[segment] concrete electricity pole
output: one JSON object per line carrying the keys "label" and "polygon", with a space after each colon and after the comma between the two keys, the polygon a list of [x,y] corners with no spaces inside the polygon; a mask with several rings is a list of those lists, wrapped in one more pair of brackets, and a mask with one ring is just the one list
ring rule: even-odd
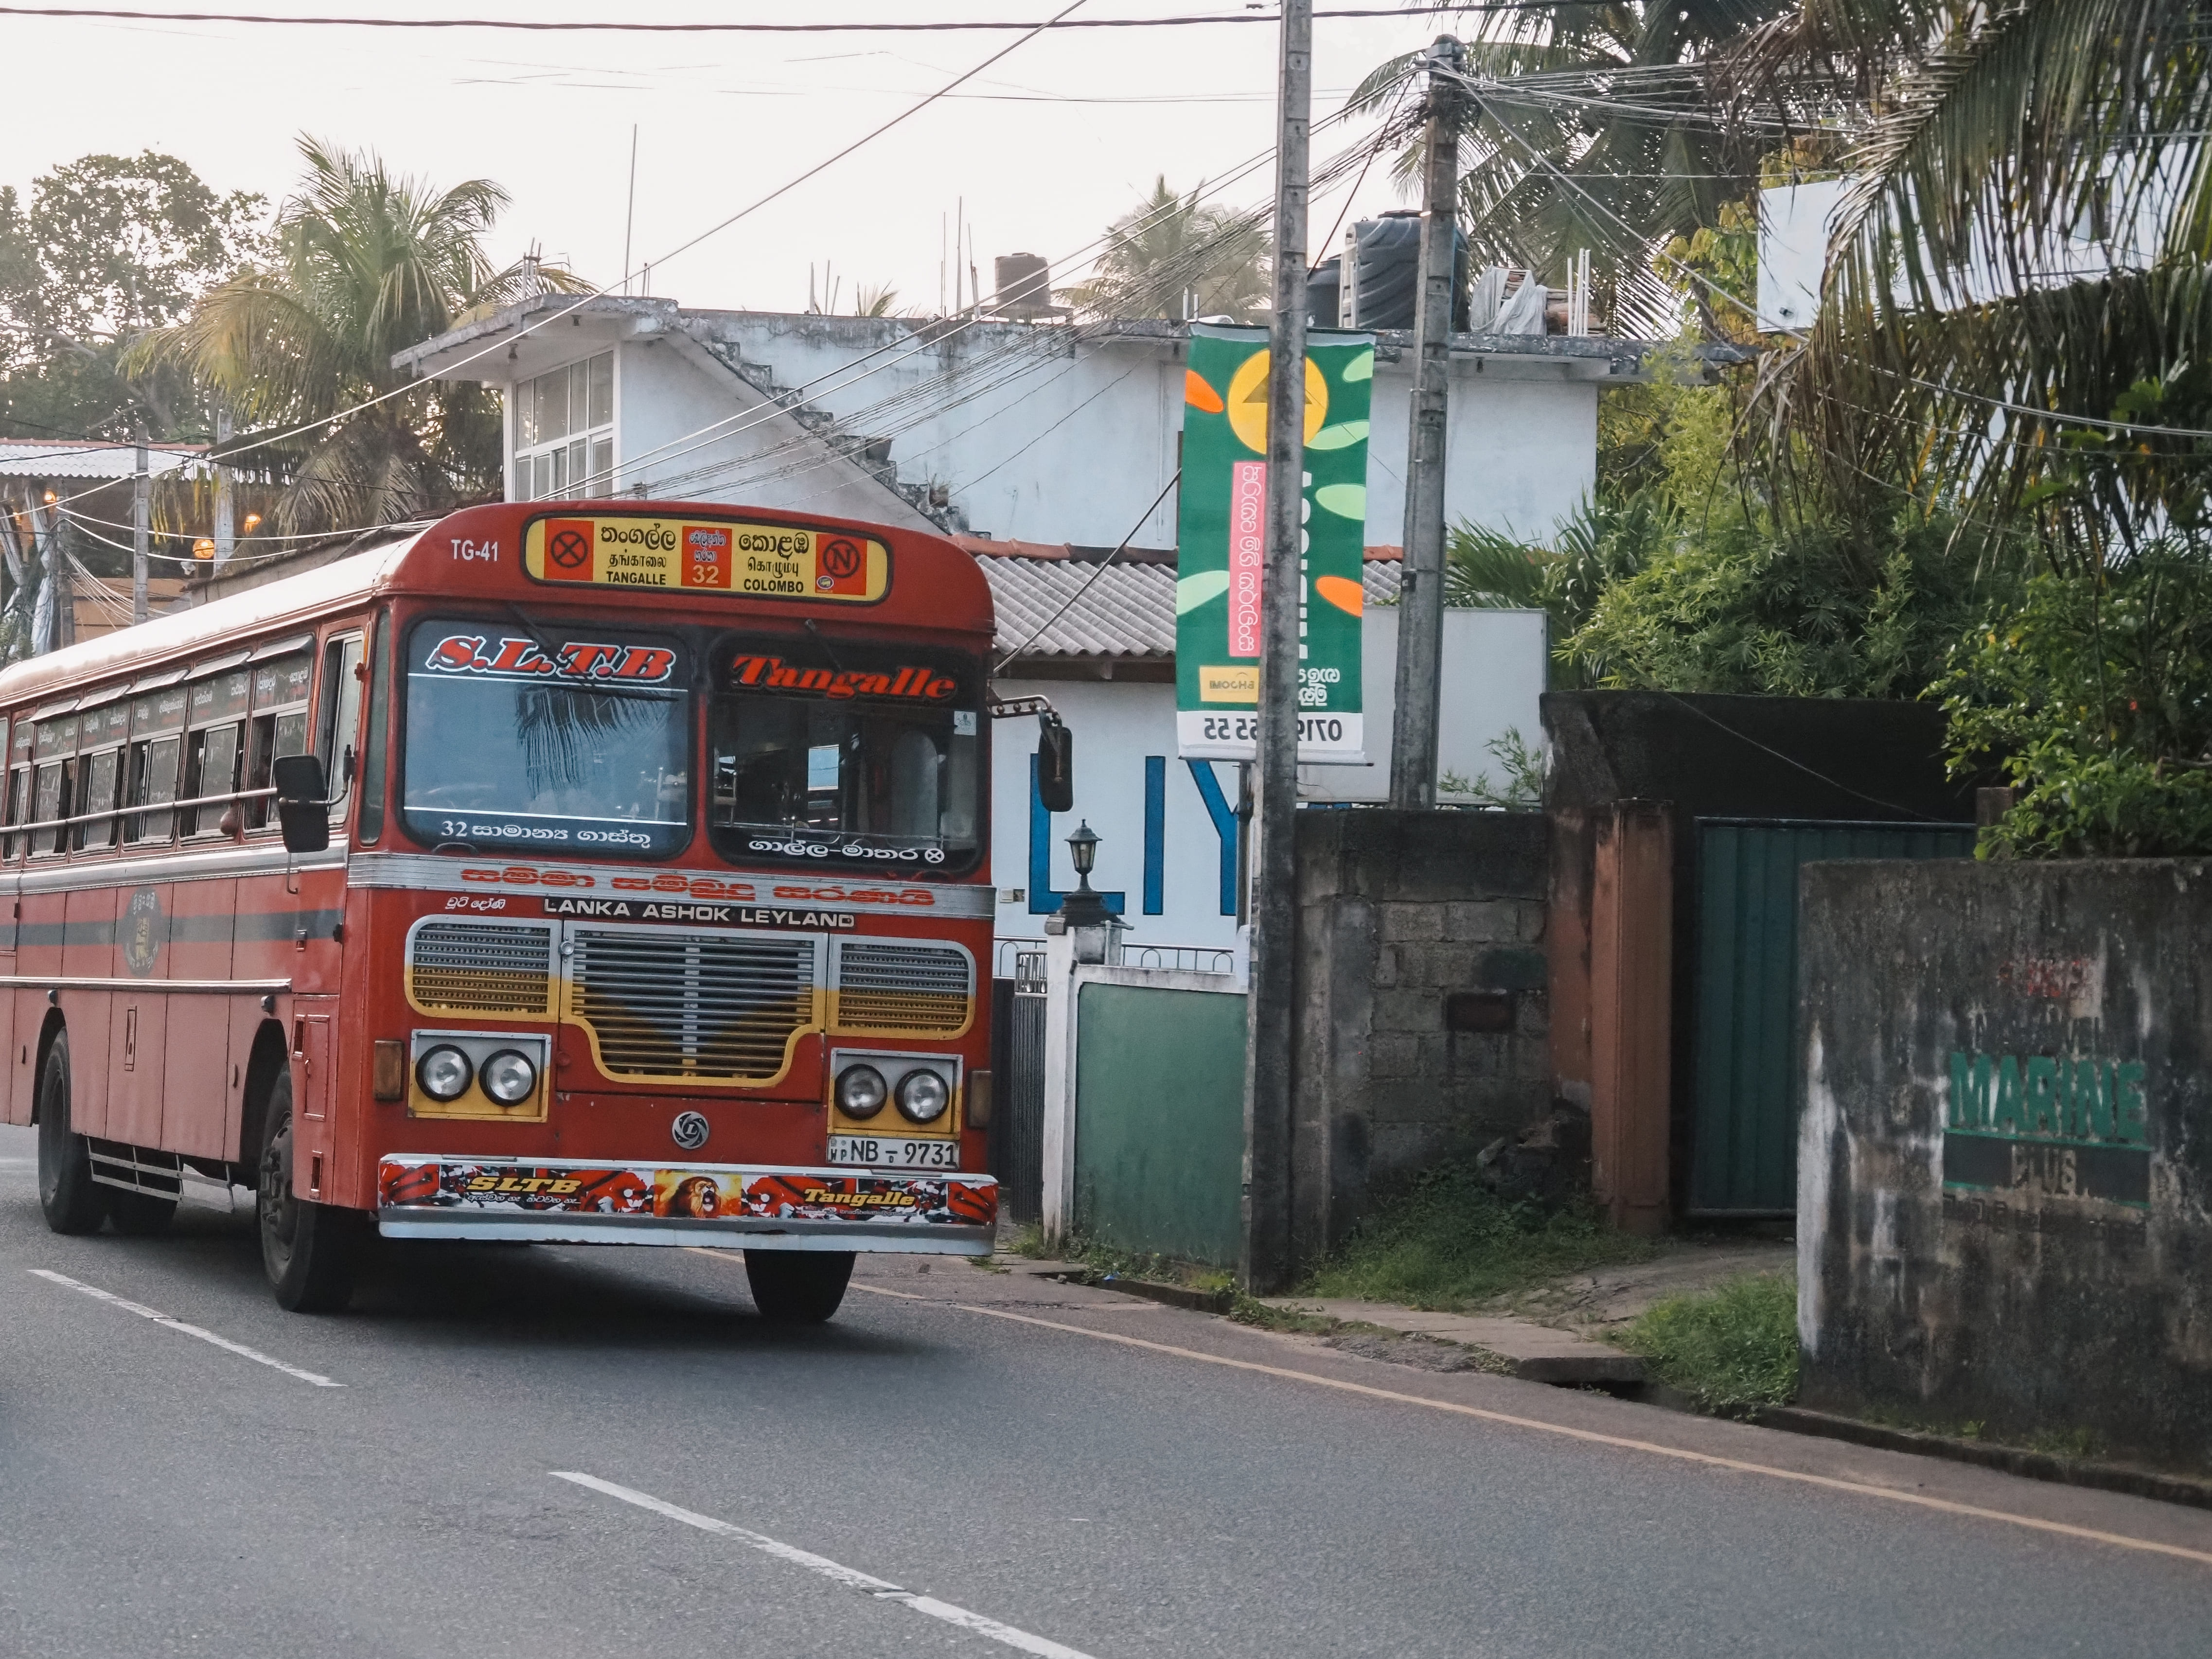
{"label": "concrete electricity pole", "polygon": [[[220,571],[230,559],[234,550],[234,510],[231,469],[218,459],[216,467],[212,565]],[[232,436],[232,422],[227,400],[218,396],[215,414],[215,436],[218,455]]]}
{"label": "concrete electricity pole", "polygon": [[1464,52],[1456,39],[1441,36],[1429,50],[1424,206],[1419,247],[1420,275],[1415,323],[1417,359],[1411,409],[1389,789],[1392,807],[1422,810],[1435,805],[1438,760],[1437,738],[1444,554],[1444,468],[1448,419],[1449,333],[1456,287],[1456,160],[1463,96],[1456,77],[1463,72]]}
{"label": "concrete electricity pole", "polygon": [[143,418],[137,422],[136,462],[133,485],[133,580],[132,623],[143,623],[149,617],[149,566],[150,519],[149,483],[149,459]]}
{"label": "concrete electricity pole", "polygon": [[1239,1277],[1249,1293],[1266,1294],[1282,1289],[1291,1277],[1291,1206],[1295,866],[1299,623],[1304,590],[1303,515],[1308,204],[1312,19],[1312,0],[1282,0],[1277,202],[1273,237],[1274,309],[1271,325],[1266,533],[1261,601],[1262,641],[1257,741],[1257,856],[1255,861],[1244,1098],[1245,1149]]}

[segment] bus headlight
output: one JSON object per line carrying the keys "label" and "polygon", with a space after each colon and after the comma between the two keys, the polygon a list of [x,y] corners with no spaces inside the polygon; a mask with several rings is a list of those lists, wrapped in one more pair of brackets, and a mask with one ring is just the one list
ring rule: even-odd
{"label": "bus headlight", "polygon": [[536,1067],[528,1057],[516,1049],[503,1049],[485,1059],[478,1075],[484,1092],[496,1103],[509,1108],[527,1103],[534,1091],[537,1079]]}
{"label": "bus headlight", "polygon": [[416,1066],[416,1080],[425,1094],[441,1103],[455,1100],[468,1090],[473,1076],[473,1066],[466,1053],[451,1043],[441,1043],[422,1053]]}
{"label": "bus headlight", "polygon": [[863,1121],[880,1111],[889,1092],[884,1076],[876,1067],[864,1063],[848,1066],[837,1078],[836,1094],[839,1110],[848,1118]]}
{"label": "bus headlight", "polygon": [[914,1123],[927,1124],[943,1115],[950,1103],[950,1091],[944,1079],[934,1071],[919,1068],[907,1073],[897,1084],[895,1097],[900,1114]]}

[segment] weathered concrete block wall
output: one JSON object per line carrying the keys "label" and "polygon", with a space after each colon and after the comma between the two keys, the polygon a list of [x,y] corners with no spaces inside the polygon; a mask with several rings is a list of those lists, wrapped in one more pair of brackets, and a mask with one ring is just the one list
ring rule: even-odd
{"label": "weathered concrete block wall", "polygon": [[1542,1116],[1550,1101],[1546,957],[1547,831],[1540,812],[1396,811],[1376,809],[1298,813],[1297,1054],[1293,1159],[1293,1252],[1309,1260],[1338,1243],[1373,1203],[1441,1158],[1469,1152]]}
{"label": "weathered concrete block wall", "polygon": [[2212,863],[2203,861],[1960,862],[1807,865],[1801,878],[1801,1041],[1806,1084],[1799,1159],[1800,1326],[1807,1404],[1900,1406],[1935,1421],[1983,1420],[1996,1431],[2089,1429],[2116,1451],[2212,1468]]}

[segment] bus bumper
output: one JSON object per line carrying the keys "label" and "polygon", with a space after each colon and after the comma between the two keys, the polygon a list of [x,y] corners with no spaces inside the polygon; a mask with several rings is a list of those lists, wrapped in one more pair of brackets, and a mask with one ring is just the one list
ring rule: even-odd
{"label": "bus bumper", "polygon": [[856,1170],[719,1164],[612,1164],[602,1160],[520,1159],[391,1154],[380,1158],[378,1225],[383,1237],[983,1255],[991,1254],[995,1230],[998,1186],[991,1176],[969,1174],[890,1174]]}

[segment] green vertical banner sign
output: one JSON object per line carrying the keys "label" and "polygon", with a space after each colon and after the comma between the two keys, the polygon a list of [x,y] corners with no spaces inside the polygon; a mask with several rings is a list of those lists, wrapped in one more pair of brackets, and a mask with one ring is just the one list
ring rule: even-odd
{"label": "green vertical banner sign", "polygon": [[[1264,329],[1193,325],[1187,373],[1178,531],[1176,660],[1178,752],[1187,757],[1249,761],[1255,754],[1265,556],[1269,352]],[[1368,434],[1374,354],[1372,335],[1330,331],[1310,335],[1306,374],[1304,526],[1299,565],[1299,761],[1305,763],[1362,761],[1361,631]]]}

